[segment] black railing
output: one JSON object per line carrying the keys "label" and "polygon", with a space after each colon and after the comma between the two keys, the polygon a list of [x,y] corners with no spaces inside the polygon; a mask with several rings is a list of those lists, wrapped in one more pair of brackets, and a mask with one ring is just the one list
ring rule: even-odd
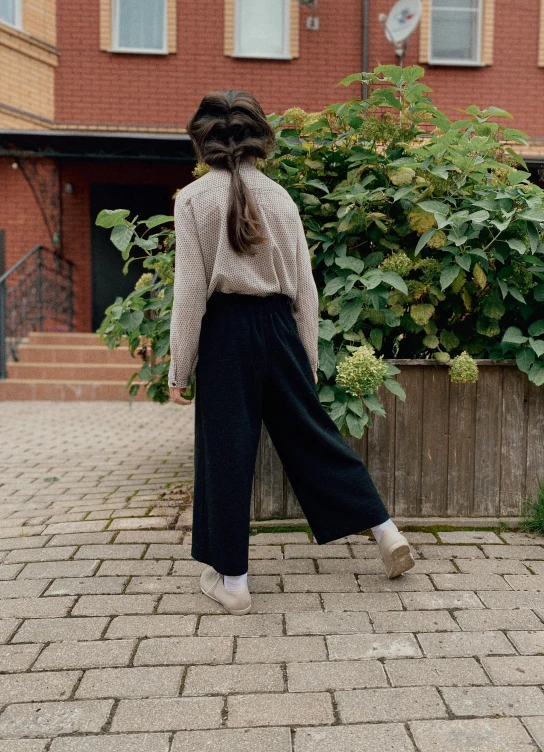
{"label": "black railing", "polygon": [[73,264],[45,247],[37,245],[8,270],[2,274],[3,248],[3,233],[0,232],[0,379],[6,379],[8,357],[16,361],[19,344],[32,331],[56,330],[73,331]]}

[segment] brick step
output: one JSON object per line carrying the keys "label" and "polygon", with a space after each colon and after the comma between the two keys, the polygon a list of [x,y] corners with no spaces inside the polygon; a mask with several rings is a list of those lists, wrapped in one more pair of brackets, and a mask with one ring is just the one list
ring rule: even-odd
{"label": "brick step", "polygon": [[[124,382],[116,381],[54,380],[13,379],[0,380],[0,401],[15,400],[86,401],[128,401],[129,395]],[[143,386],[134,399],[138,401],[146,401],[147,399]]]}
{"label": "brick step", "polygon": [[94,363],[38,363],[32,362],[8,364],[8,379],[67,381],[126,381],[141,368],[136,360],[134,365]]}
{"label": "brick step", "polygon": [[56,345],[38,344],[21,344],[18,349],[18,363],[49,363],[118,364],[129,365],[137,370],[141,367],[141,359],[131,357],[128,347],[120,347],[110,351],[105,345],[72,345],[60,344]]}
{"label": "brick step", "polygon": [[105,347],[100,341],[96,333],[51,332],[30,332],[28,335],[28,343],[34,345],[95,345]]}

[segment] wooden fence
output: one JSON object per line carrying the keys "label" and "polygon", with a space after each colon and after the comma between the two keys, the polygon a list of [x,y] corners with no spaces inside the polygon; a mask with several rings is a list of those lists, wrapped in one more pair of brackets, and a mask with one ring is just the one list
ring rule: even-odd
{"label": "wooden fence", "polygon": [[[423,360],[392,360],[402,371],[397,377],[407,396],[405,404],[382,387],[379,392],[388,417],[373,416],[373,426],[359,439],[347,439],[365,463],[391,515],[415,517],[438,516],[518,516],[524,498],[535,495],[539,478],[544,480],[544,387],[536,387],[517,368],[514,361],[503,361],[500,365],[488,360],[478,360],[479,378],[476,384],[457,384],[450,381],[447,364]],[[266,430],[263,425],[255,472],[252,499],[252,516],[254,520],[303,517],[302,512]]]}

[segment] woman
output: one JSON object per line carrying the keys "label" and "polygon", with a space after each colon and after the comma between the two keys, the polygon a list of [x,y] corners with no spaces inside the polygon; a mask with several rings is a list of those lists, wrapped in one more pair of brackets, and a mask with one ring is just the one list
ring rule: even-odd
{"label": "woman", "polygon": [[184,406],[190,402],[183,393],[195,371],[195,470],[192,557],[208,565],[201,575],[201,590],[233,614],[249,614],[252,600],[247,585],[250,503],[253,477],[262,420],[266,426],[318,545],[371,528],[377,541],[388,577],[395,577],[414,566],[409,544],[394,525],[365,467],[321,405],[317,392],[318,297],[304,230],[296,205],[286,190],[258,170],[255,158],[265,158],[275,147],[275,135],[256,99],[247,92],[231,90],[206,94],[187,126],[198,159],[210,166],[210,171],[178,192],[174,208],[176,237],[174,297],[170,334],[171,362],[168,377],[171,401]]}

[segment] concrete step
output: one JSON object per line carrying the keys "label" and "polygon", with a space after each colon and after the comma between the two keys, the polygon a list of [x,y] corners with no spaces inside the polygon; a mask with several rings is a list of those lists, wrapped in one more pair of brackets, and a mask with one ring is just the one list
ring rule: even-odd
{"label": "concrete step", "polygon": [[[15,400],[82,401],[129,401],[129,395],[124,382],[116,381],[88,381],[80,380],[66,381],[42,379],[38,380],[10,378],[6,380],[0,380],[0,401]],[[146,401],[145,388],[141,387],[134,401]]]}
{"label": "concrete step", "polygon": [[31,380],[64,381],[127,381],[132,375],[140,370],[139,362],[135,361],[134,365],[99,363],[51,363],[21,362],[8,364],[8,380],[15,379]]}
{"label": "concrete step", "polygon": [[92,363],[129,365],[138,370],[141,366],[141,359],[131,357],[128,347],[120,347],[110,351],[105,345],[82,345],[60,344],[56,345],[38,344],[21,344],[18,349],[18,363],[77,363],[88,364]]}
{"label": "concrete step", "polygon": [[106,348],[100,341],[96,333],[50,332],[31,332],[27,335],[29,344],[38,345],[99,345]]}

